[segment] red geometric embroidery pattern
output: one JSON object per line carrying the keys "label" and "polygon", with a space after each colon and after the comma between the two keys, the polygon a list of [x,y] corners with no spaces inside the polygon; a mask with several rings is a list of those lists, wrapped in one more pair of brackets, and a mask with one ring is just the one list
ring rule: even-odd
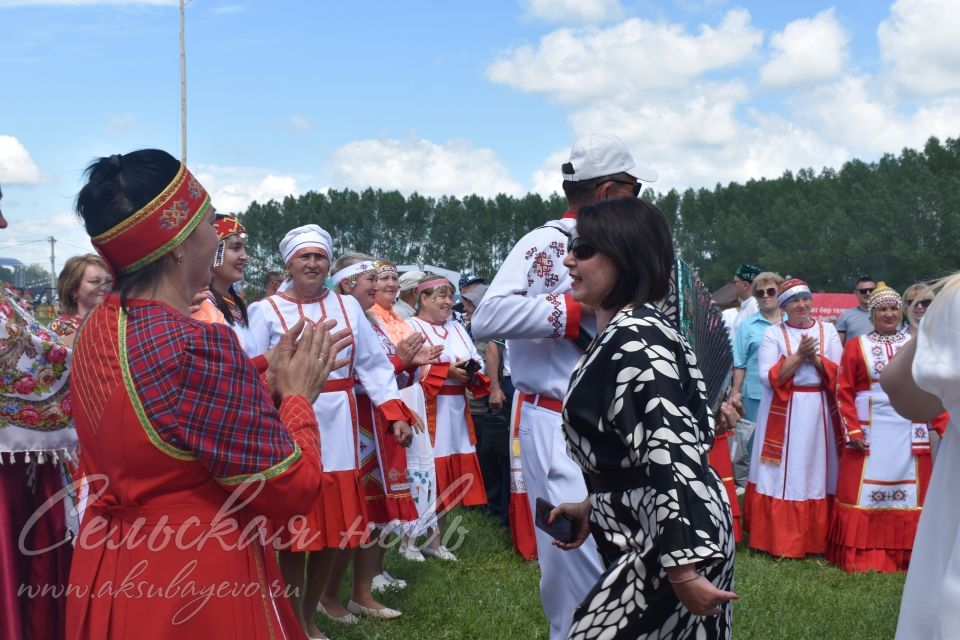
{"label": "red geometric embroidery pattern", "polygon": [[551,258],[544,252],[540,252],[536,256],[533,263],[533,270],[540,278],[544,278],[552,269],[554,264]]}
{"label": "red geometric embroidery pattern", "polygon": [[179,227],[189,214],[189,204],[184,200],[177,200],[171,204],[171,207],[163,211],[159,219],[161,228],[165,230],[169,230]]}
{"label": "red geometric embroidery pattern", "polygon": [[553,241],[548,245],[553,251],[556,257],[563,258],[567,252],[565,243],[560,241]]}
{"label": "red geometric embroidery pattern", "polygon": [[875,503],[898,502],[902,502],[906,500],[908,494],[902,489],[897,489],[890,491],[886,491],[878,489],[871,492],[870,495],[871,500]]}
{"label": "red geometric embroidery pattern", "polygon": [[551,294],[546,296],[546,300],[552,304],[553,309],[546,319],[548,323],[550,323],[554,330],[550,337],[553,338],[560,338],[564,333],[564,329],[562,320],[563,314],[561,307],[561,300],[556,296]]}
{"label": "red geometric embroidery pattern", "polygon": [[195,177],[191,176],[188,183],[188,188],[191,199],[196,199],[200,197],[203,192],[202,186],[197,182]]}

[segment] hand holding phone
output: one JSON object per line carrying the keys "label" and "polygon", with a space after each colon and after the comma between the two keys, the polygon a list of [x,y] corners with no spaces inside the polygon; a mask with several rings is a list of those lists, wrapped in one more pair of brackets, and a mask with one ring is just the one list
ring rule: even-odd
{"label": "hand holding phone", "polygon": [[556,508],[552,504],[542,498],[537,497],[536,504],[535,525],[540,529],[545,532],[556,540],[566,543],[574,542],[573,521],[567,514],[562,514],[556,518],[553,524],[548,524],[550,513]]}
{"label": "hand holding phone", "polygon": [[480,371],[481,365],[475,360],[472,359],[465,362],[462,368],[465,370],[468,375],[472,375]]}

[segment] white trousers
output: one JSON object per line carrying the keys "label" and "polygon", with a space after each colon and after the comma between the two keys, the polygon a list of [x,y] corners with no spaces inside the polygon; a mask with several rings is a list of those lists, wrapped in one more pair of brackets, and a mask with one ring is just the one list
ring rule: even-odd
{"label": "white trousers", "polygon": [[[522,402],[519,430],[522,472],[532,514],[536,513],[535,502],[538,496],[556,505],[566,502],[580,502],[586,498],[587,492],[581,469],[567,454],[560,414],[528,402]],[[541,572],[540,591],[543,610],[550,624],[550,640],[561,640],[567,638],[574,611],[597,581],[602,573],[602,562],[592,535],[577,550],[563,551],[552,545],[553,538],[536,527],[538,561]]]}

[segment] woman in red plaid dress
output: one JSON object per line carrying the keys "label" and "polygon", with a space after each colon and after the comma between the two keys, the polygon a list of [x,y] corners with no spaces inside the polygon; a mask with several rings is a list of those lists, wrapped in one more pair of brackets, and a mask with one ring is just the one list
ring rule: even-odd
{"label": "woman in red plaid dress", "polygon": [[317,498],[321,470],[312,401],[321,389],[335,351],[324,328],[308,325],[295,349],[292,341],[304,325],[294,326],[273,357],[270,380],[277,407],[228,327],[191,320],[189,306],[194,294],[208,282],[217,242],[209,196],[183,165],[164,151],[145,150],[96,160],[88,170],[88,182],[77,198],[77,209],[94,244],[116,276],[119,293],[110,296],[90,314],[75,343],[74,370],[71,380],[76,426],[83,453],[82,467],[90,484],[90,496],[74,554],[67,611],[67,638],[227,638],[303,637],[290,609],[272,551],[265,548],[260,524],[265,517],[285,519],[310,509]]}

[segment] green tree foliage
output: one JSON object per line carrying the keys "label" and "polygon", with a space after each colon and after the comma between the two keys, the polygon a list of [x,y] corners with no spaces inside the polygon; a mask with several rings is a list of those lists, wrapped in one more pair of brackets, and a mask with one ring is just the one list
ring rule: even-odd
{"label": "green tree foliage", "polygon": [[[888,154],[872,164],[853,159],[838,170],[786,172],[779,178],[662,193],[647,189],[643,197],[661,207],[671,224],[679,254],[699,269],[706,284],[714,290],[729,280],[739,262],[751,262],[783,274],[805,278],[817,290],[848,291],[859,273],[867,273],[902,290],[912,282],[942,276],[960,267],[960,139],[930,139],[922,150],[904,149],[898,157]],[[253,203],[241,217],[248,230],[252,288],[257,290],[264,271],[282,268],[277,245],[290,228],[310,223],[320,224],[333,235],[335,253],[358,251],[408,264],[435,264],[456,270],[470,270],[491,278],[512,246],[528,231],[564,213],[566,201],[556,194],[547,199],[533,193],[520,198],[503,195],[486,199],[478,196],[433,198],[414,193],[406,197],[398,192],[368,189],[359,193],[350,190],[307,193],[281,202]]]}

